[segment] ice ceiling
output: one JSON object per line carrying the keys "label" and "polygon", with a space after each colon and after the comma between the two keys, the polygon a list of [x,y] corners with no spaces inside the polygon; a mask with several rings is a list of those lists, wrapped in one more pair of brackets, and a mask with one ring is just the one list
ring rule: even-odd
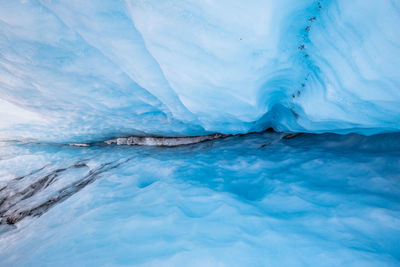
{"label": "ice ceiling", "polygon": [[0,11],[0,136],[4,139],[31,138],[42,141],[61,142],[94,140],[129,134],[148,134],[174,136],[206,134],[216,132],[228,134],[258,131],[271,127],[279,131],[323,132],[372,134],[400,130],[400,120],[400,2],[393,0],[349,0],[324,1],[300,0],[198,1],[193,0],[155,1],[92,1],[70,0],[14,1],[2,0]]}

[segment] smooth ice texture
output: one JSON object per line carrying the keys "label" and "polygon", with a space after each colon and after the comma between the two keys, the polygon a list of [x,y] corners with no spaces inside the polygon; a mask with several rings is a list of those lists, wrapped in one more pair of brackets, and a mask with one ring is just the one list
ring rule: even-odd
{"label": "smooth ice texture", "polygon": [[[23,212],[29,210],[38,217],[27,216],[13,225],[0,224],[0,266],[11,266],[194,266],[399,266],[400,257],[400,134],[389,134],[366,137],[353,134],[344,136],[330,134],[318,135],[306,134],[289,139],[281,139],[282,134],[270,133],[231,137],[193,145],[172,148],[129,146],[113,146],[73,147],[66,145],[2,142],[0,146],[0,197],[9,196],[0,207],[14,203],[13,209]],[[18,202],[11,192],[20,192],[25,199]],[[68,190],[71,194],[61,200],[56,196],[64,196]],[[38,187],[38,180],[48,186]]]}
{"label": "smooth ice texture", "polygon": [[217,132],[228,134],[262,130],[272,126],[278,130],[313,132],[355,132],[367,134],[400,130],[400,33],[400,2],[395,0],[279,0],[219,1],[175,0],[171,1],[129,0],[82,1],[78,0],[0,0],[0,139],[32,138],[41,141],[64,142],[81,142],[101,140],[128,135],[157,135],[176,136],[199,135]]}

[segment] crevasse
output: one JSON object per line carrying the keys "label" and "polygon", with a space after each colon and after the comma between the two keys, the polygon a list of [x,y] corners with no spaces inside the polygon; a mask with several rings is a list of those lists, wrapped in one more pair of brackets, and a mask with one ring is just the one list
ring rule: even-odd
{"label": "crevasse", "polygon": [[0,0],[0,266],[364,266],[400,266],[400,73],[400,2],[396,0],[125,0]]}

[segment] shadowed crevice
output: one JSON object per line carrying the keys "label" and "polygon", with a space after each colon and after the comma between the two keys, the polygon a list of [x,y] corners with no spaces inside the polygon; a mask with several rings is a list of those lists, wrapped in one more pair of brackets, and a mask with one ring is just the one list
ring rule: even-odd
{"label": "shadowed crevice", "polygon": [[[51,208],[57,204],[62,202],[92,183],[102,174],[110,170],[117,168],[122,164],[130,160],[130,159],[122,161],[116,161],[104,163],[94,169],[88,171],[86,175],[72,183],[57,190],[55,192],[49,193],[47,189],[60,178],[63,172],[74,169],[85,168],[89,168],[85,163],[79,162],[66,168],[60,168],[50,172],[32,183],[28,186],[21,190],[16,189],[12,184],[28,176],[43,170],[46,166],[29,174],[26,176],[18,177],[10,181],[0,192],[0,233],[15,228],[14,224],[22,220],[28,216],[40,216],[45,213]],[[40,201],[33,201],[34,204],[29,207],[25,205],[20,205],[30,200],[38,194],[48,194],[48,197]]]}

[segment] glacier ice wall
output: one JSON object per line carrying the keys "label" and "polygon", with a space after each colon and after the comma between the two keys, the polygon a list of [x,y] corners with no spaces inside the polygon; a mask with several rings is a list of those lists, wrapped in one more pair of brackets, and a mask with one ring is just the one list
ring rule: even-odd
{"label": "glacier ice wall", "polygon": [[[281,139],[282,134],[267,131],[266,133],[231,137],[200,144],[173,148],[128,146],[77,147],[55,144],[0,142],[0,266],[188,266],[293,266],[399,266],[400,256],[400,133],[369,136],[324,134],[320,135],[305,134],[291,139]],[[9,208],[4,217],[11,217],[10,226],[3,222],[4,208]],[[5,226],[12,229],[3,232]],[[19,221],[21,215],[27,216]]]}
{"label": "glacier ice wall", "polygon": [[244,133],[272,127],[284,131],[325,132],[355,132],[367,134],[400,130],[400,36],[397,32],[400,27],[400,3],[394,0],[322,0],[244,1],[136,1],[21,0],[11,1],[2,0],[0,11],[0,134],[2,139],[27,138],[50,141],[81,141],[101,139],[125,134],[198,135],[212,132],[231,133]]}

